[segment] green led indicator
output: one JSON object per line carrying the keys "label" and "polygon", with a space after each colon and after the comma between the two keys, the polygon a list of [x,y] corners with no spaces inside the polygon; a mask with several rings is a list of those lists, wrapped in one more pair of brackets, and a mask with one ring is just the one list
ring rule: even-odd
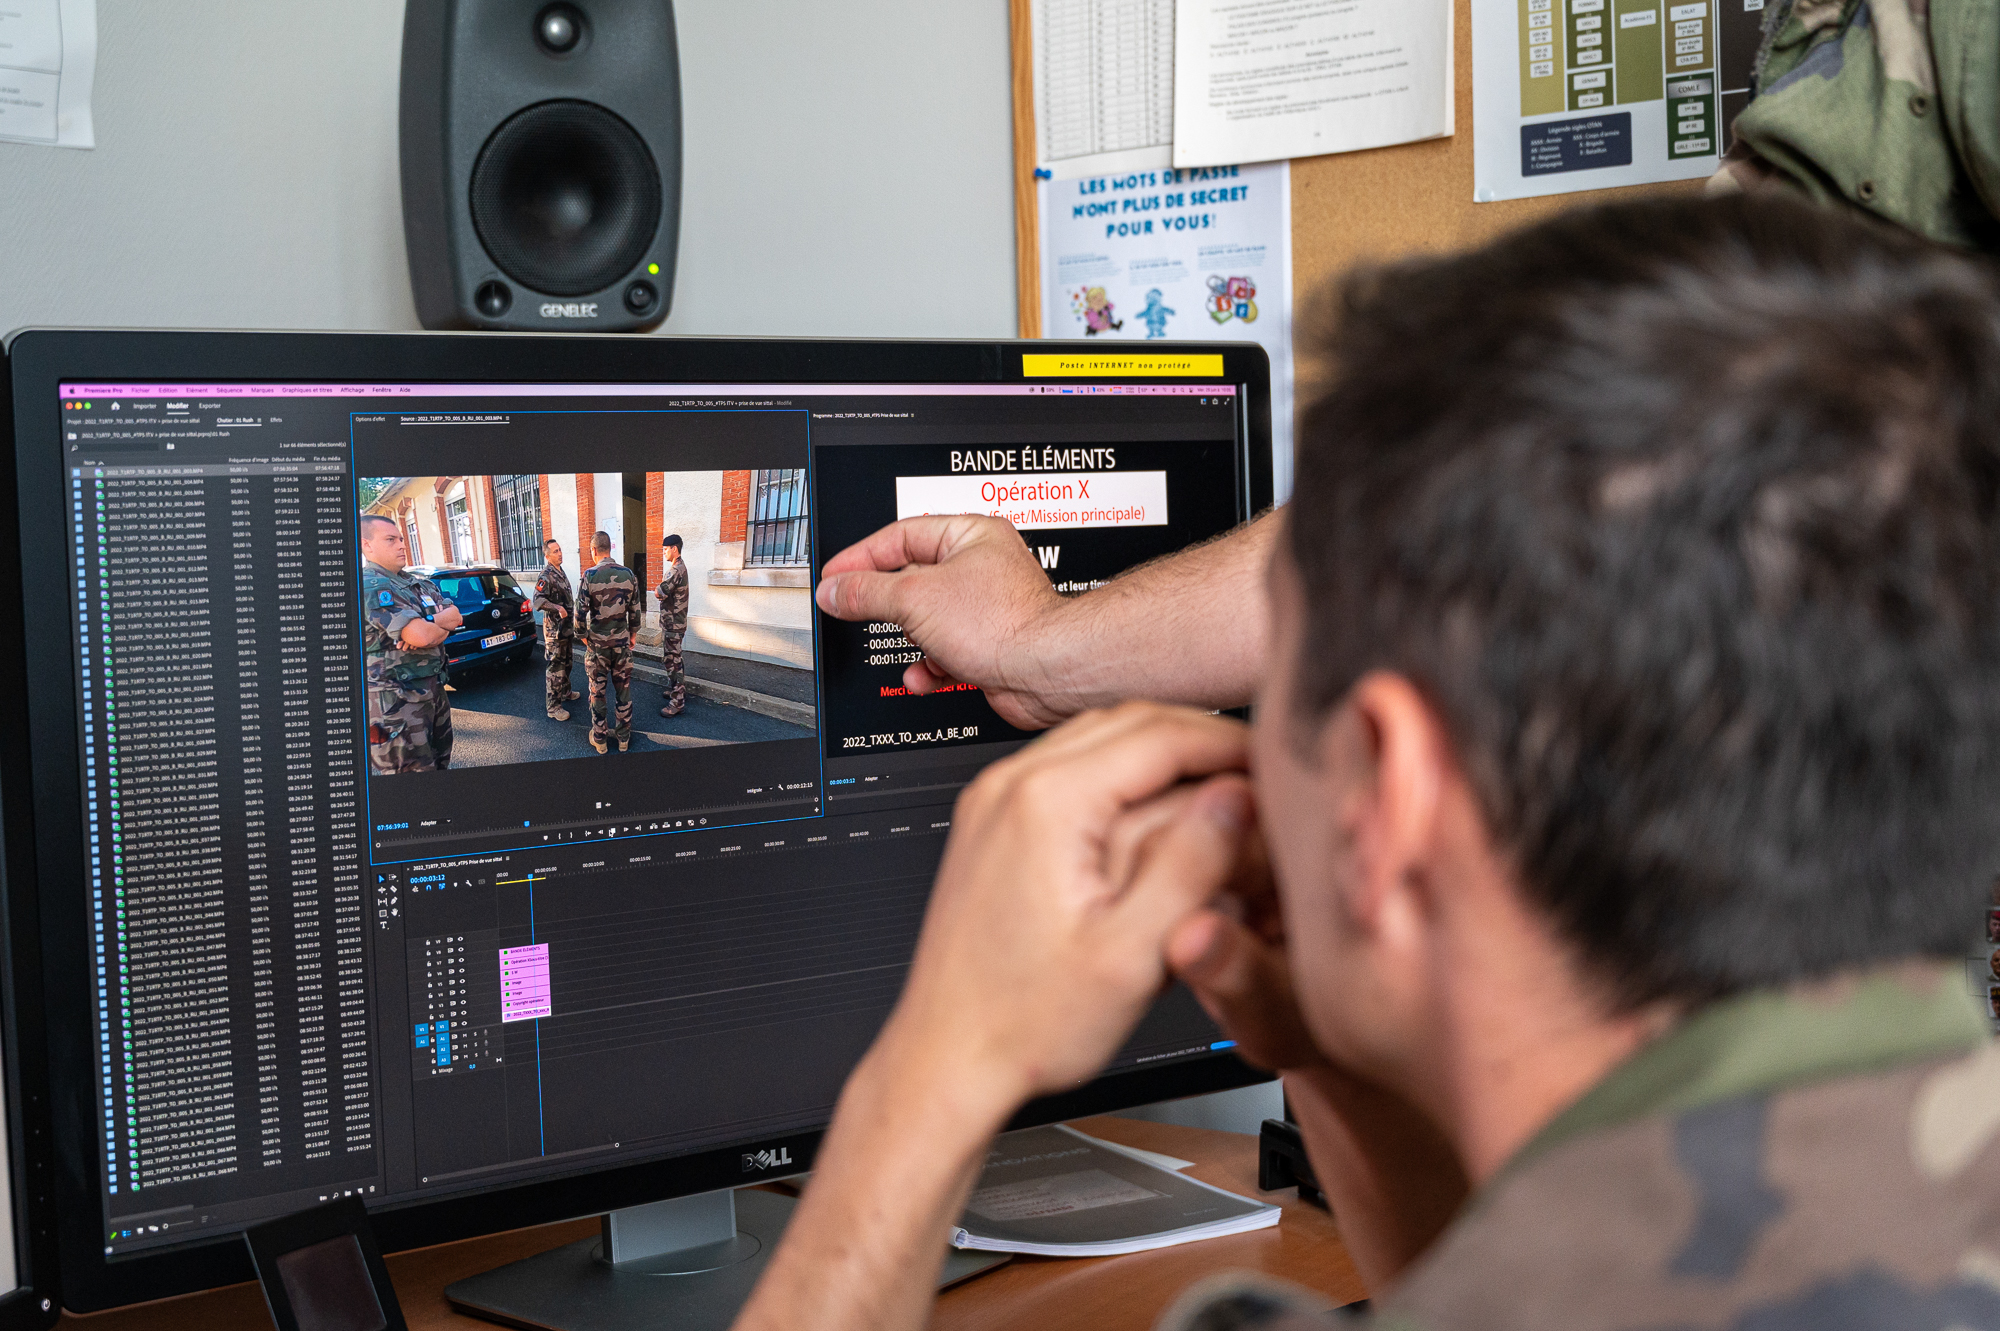
{"label": "green led indicator", "polygon": [[658,275],[660,269],[658,263],[649,263],[648,268],[649,274]]}

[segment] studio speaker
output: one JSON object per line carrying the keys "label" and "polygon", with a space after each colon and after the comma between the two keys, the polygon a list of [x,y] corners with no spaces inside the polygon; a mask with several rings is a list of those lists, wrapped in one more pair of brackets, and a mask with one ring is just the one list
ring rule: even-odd
{"label": "studio speaker", "polygon": [[651,328],[667,317],[673,287],[679,225],[681,158],[679,67],[671,0],[407,0],[403,42],[400,107],[402,198],[409,263],[418,313],[424,327],[600,332]]}

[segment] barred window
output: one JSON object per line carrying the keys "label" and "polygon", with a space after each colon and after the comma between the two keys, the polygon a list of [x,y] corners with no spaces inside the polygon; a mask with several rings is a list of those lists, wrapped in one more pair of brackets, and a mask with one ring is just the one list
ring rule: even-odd
{"label": "barred window", "polygon": [[449,561],[468,562],[475,558],[472,534],[472,522],[468,506],[467,489],[462,481],[447,490],[445,507],[446,547],[445,558]]}
{"label": "barred window", "polygon": [[535,569],[543,562],[543,529],[539,489],[539,474],[496,476],[493,481],[496,513],[498,521],[502,564],[511,569]]}
{"label": "barred window", "polygon": [[808,565],[810,557],[805,469],[753,470],[751,520],[749,524],[746,565]]}

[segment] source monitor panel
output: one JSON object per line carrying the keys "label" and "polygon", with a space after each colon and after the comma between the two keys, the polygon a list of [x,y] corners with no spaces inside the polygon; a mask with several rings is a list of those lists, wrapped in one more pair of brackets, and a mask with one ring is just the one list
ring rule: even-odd
{"label": "source monitor panel", "polygon": [[[1063,389],[1031,384],[62,384],[61,407],[76,710],[107,1256],[202,1240],[341,1194],[389,1207],[817,1128],[898,993],[958,790],[981,766],[1026,740],[969,688],[912,697],[900,677],[921,649],[893,625],[828,621],[811,606],[812,573],[829,554],[901,515],[988,511],[1013,520],[1058,589],[1076,593],[1247,517],[1238,387],[1134,382]],[[546,536],[559,541],[569,584],[579,592],[601,529],[632,577],[646,626],[631,654],[575,641],[571,702],[549,684],[537,587]],[[447,638],[449,726],[423,680],[370,675],[365,617],[384,610],[382,572],[364,566],[356,534],[365,514],[393,525],[433,615],[449,602],[464,622]],[[1208,1055],[1220,1035],[1178,990],[1157,1004],[1111,1070]],[[684,713],[659,715],[676,664],[658,621],[661,582],[685,582]],[[629,748],[618,749],[618,683],[629,676]],[[608,753],[590,747],[592,701],[602,694]],[[660,537],[679,534],[682,577],[662,565]]]}

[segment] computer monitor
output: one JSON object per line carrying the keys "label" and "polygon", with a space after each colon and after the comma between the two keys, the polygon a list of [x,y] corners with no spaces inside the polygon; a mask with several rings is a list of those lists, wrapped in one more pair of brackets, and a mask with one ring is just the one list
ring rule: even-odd
{"label": "computer monitor", "polygon": [[[57,1163],[64,1303],[90,1310],[250,1278],[242,1229],[332,1197],[363,1197],[386,1250],[733,1187],[806,1170],[841,1084],[897,996],[958,791],[982,766],[1027,741],[970,689],[913,697],[900,678],[918,650],[894,624],[843,624],[816,613],[810,587],[824,557],[902,514],[991,511],[1013,519],[1060,590],[1079,593],[1144,560],[1227,530],[1271,504],[1268,362],[1253,344],[1131,349],[1011,342],[785,342],[531,337],[27,331],[9,347],[20,536],[20,634]],[[1026,1124],[1259,1081],[1185,992],[1174,991],[1093,1084],[1023,1111]],[[646,559],[636,645],[574,646],[573,672],[551,686],[536,587],[550,539],[577,589],[602,531],[615,558]],[[656,603],[670,533],[685,571],[684,711],[662,716],[674,672]],[[398,582],[444,630],[445,673],[397,651]],[[363,563],[362,526],[401,545],[409,571]],[[589,710],[602,691],[607,715],[596,750]],[[629,733],[617,690],[630,673]]]}

